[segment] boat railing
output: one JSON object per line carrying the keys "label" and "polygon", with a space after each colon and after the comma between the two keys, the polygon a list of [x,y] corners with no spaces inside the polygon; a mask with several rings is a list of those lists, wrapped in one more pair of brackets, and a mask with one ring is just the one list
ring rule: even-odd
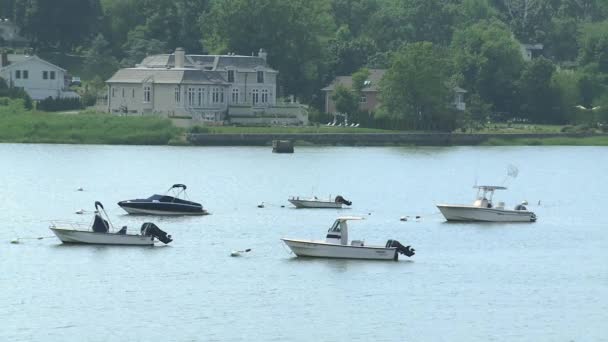
{"label": "boat railing", "polygon": [[81,222],[64,220],[53,220],[51,221],[50,222],[50,227],[53,228],[58,228],[74,230],[91,230],[90,224],[85,223]]}

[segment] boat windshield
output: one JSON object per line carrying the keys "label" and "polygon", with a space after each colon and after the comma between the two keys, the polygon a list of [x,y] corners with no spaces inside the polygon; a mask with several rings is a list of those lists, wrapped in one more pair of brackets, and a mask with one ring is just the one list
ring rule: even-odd
{"label": "boat windshield", "polygon": [[340,232],[341,230],[340,224],[340,220],[336,220],[329,230],[327,231],[330,232]]}

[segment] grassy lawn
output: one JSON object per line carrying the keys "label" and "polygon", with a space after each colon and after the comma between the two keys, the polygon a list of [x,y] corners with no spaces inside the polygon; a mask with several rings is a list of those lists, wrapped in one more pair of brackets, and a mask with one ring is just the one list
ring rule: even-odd
{"label": "grassy lawn", "polygon": [[219,127],[205,127],[200,130],[200,133],[227,134],[245,134],[249,133],[268,134],[299,133],[394,133],[398,131],[365,128],[343,127],[314,126],[296,127],[279,127],[277,126],[265,127],[217,126]]}
{"label": "grassy lawn", "polygon": [[487,140],[483,145],[488,146],[562,146],[608,146],[608,136],[596,136],[592,137],[585,137],[577,138],[567,137],[545,138],[527,138],[523,139],[493,138]]}
{"label": "grassy lawn", "polygon": [[[470,131],[468,129],[466,133],[493,134],[525,133],[560,133],[565,126],[561,125],[552,125],[530,124],[514,124],[498,123],[496,124],[491,124],[481,129]],[[459,130],[458,133],[462,133]]]}
{"label": "grassy lawn", "polygon": [[0,106],[0,142],[35,143],[62,143],[85,144],[127,144],[150,145],[165,145],[171,143],[179,143],[182,135],[182,130],[173,126],[170,120],[153,117],[118,117],[107,114],[91,113],[84,113],[76,115],[68,115],[30,111],[25,111],[17,105],[12,104],[8,106]]}

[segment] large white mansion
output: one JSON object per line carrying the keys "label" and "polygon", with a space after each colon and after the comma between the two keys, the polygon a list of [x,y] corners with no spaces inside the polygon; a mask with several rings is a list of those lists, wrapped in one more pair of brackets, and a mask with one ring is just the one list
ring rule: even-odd
{"label": "large white mansion", "polygon": [[173,117],[189,118],[196,122],[218,123],[229,120],[233,123],[250,124],[308,124],[306,108],[300,105],[277,103],[276,90],[277,71],[268,66],[266,60],[267,54],[261,48],[257,56],[227,55],[186,55],[184,49],[178,48],[175,53],[149,56],[133,68],[120,69],[108,81],[107,108],[109,112],[126,115],[133,114],[157,114]]}

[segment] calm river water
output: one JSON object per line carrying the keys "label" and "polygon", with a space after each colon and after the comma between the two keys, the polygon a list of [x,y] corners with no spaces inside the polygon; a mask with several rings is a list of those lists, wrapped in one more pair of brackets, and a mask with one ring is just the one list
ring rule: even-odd
{"label": "calm river water", "polygon": [[[608,180],[608,147],[502,147],[404,148],[297,147],[294,155],[271,154],[270,148],[221,148],[35,145],[0,144],[0,287],[0,341],[458,341],[608,341]],[[74,212],[81,208],[91,210],[96,199],[104,203],[114,224],[137,229],[144,220],[152,220],[175,238],[171,245],[151,248],[127,247],[63,246],[56,238],[22,239],[20,244],[9,244],[14,238],[52,237],[48,220],[90,220]],[[322,238],[335,217],[342,214],[366,216],[366,221],[351,223],[350,238],[383,244],[391,237],[416,248],[417,254],[410,260],[375,262],[294,258],[281,243],[280,237]],[[504,183],[508,165],[518,166],[518,178],[505,180],[510,190],[496,195],[510,206],[525,199],[540,219],[533,224],[447,224],[434,206],[435,202],[468,203],[474,199],[473,183]],[[164,192],[172,183],[187,183],[190,199],[201,201],[213,214],[205,217],[153,218],[126,216],[116,201]],[[353,202],[352,210],[291,210],[286,200],[290,195],[314,195],[341,194]],[[230,258],[230,250],[252,248],[245,257]],[[420,215],[422,219],[400,222],[399,217]],[[265,209],[256,206],[265,201]]]}

